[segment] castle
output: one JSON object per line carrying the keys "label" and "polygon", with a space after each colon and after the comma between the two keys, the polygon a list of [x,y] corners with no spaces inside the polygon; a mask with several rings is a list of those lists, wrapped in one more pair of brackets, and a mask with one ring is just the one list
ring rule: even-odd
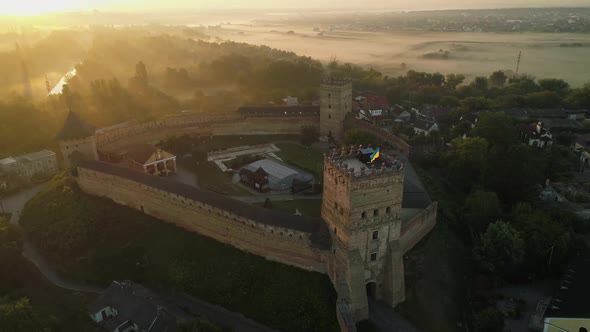
{"label": "castle", "polygon": [[[406,146],[400,146],[401,155],[390,154],[385,151],[376,163],[368,163],[362,157],[373,150],[353,145],[324,154],[323,193],[321,219],[289,215],[257,207],[187,185],[162,179],[107,163],[98,161],[101,150],[125,140],[142,139],[146,133],[140,129],[148,126],[166,134],[168,129],[180,127],[192,133],[205,134],[217,123],[225,124],[226,119],[208,122],[190,117],[185,123],[177,119],[147,125],[134,124],[111,130],[96,131],[71,112],[58,137],[62,154],[72,167],[80,188],[90,194],[110,198],[115,202],[141,211],[161,220],[215,239],[240,249],[275,261],[328,275],[338,294],[337,315],[342,331],[355,331],[355,322],[368,318],[369,297],[394,306],[405,300],[403,255],[435,226],[437,203],[431,201],[419,180],[405,159]],[[343,138],[346,114],[350,112],[352,87],[350,82],[329,80],[321,85],[321,102],[318,121],[322,138],[340,142]],[[307,114],[301,119],[289,119],[290,123],[315,122]],[[275,119],[267,114],[263,116],[270,123],[280,122],[280,114]],[[292,132],[294,128],[284,127],[286,132]],[[70,159],[78,161],[71,165]]]}

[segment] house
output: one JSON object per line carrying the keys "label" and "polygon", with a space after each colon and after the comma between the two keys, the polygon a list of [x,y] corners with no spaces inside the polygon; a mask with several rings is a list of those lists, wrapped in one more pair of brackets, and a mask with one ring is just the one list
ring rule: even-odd
{"label": "house", "polygon": [[423,135],[428,136],[431,132],[436,131],[439,129],[437,124],[433,122],[419,118],[415,121],[414,126],[414,133],[417,135]]}
{"label": "house", "polygon": [[176,156],[157,147],[147,144],[139,144],[130,147],[126,152],[125,157],[129,168],[154,175],[163,176],[167,176],[176,173],[177,168],[176,165]]}
{"label": "house", "polygon": [[590,166],[590,134],[586,134],[584,135],[577,135],[572,146],[571,145],[570,150],[571,150],[579,155],[580,164],[580,170],[584,170],[586,167]]}
{"label": "house", "polygon": [[541,300],[537,306],[537,310],[531,318],[529,326],[538,331],[549,332],[561,332],[565,331],[578,332],[588,332],[590,329],[590,302],[588,302],[588,296],[590,293],[590,259],[586,258],[577,258],[573,263],[569,264],[561,280],[558,288],[552,297]]}
{"label": "house", "polygon": [[262,167],[257,168],[254,172],[247,168],[242,168],[239,172],[241,182],[258,191],[262,192],[266,192],[270,190],[269,183],[268,179],[269,175]]}
{"label": "house", "polygon": [[521,136],[525,143],[531,146],[543,148],[552,146],[553,142],[552,134],[543,126],[542,122],[536,122],[538,123],[526,124],[521,127]]}
{"label": "house", "polygon": [[53,151],[46,150],[36,152],[15,157],[9,157],[0,160],[0,172],[9,173],[16,173],[26,179],[30,179],[36,176],[46,177],[56,175],[59,170],[56,155]]}
{"label": "house", "polygon": [[566,110],[565,112],[567,115],[567,119],[574,120],[585,120],[588,113],[589,115],[590,111],[586,110]]}
{"label": "house", "polygon": [[163,305],[164,301],[160,300],[158,295],[138,284],[128,281],[113,281],[109,287],[104,291],[96,301],[87,307],[91,319],[96,323],[104,330],[110,332],[128,332],[132,331],[137,332],[173,332],[177,331],[177,317],[174,315]]}
{"label": "house", "polygon": [[0,159],[0,173],[17,173],[18,171],[18,167],[19,167],[17,159],[16,159],[12,157],[6,157],[8,158]]}
{"label": "house", "polygon": [[295,106],[299,105],[299,102],[297,97],[295,97],[287,96],[287,97],[283,99],[284,104],[290,106]]}
{"label": "house", "polygon": [[395,118],[396,122],[405,122],[410,121],[411,117],[411,113],[405,110],[403,106],[396,104],[392,106],[390,110],[390,114]]}
{"label": "house", "polygon": [[459,121],[465,121],[471,124],[471,128],[473,129],[477,123],[479,119],[479,114],[475,113],[476,112],[473,112],[462,115],[459,119]]}

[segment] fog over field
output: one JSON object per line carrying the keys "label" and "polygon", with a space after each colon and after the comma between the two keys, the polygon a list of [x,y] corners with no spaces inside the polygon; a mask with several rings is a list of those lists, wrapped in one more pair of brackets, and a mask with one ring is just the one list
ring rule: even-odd
{"label": "fog over field", "polygon": [[430,72],[453,73],[464,73],[468,78],[480,75],[488,75],[495,70],[515,71],[518,55],[522,50],[521,64],[519,72],[531,74],[539,78],[552,77],[565,79],[574,86],[579,86],[590,79],[587,69],[590,65],[590,34],[508,33],[446,32],[425,32],[411,31],[389,32],[373,32],[336,30],[319,32],[311,26],[289,26],[277,24],[261,24],[257,25],[226,25],[218,37],[228,40],[263,45],[295,52],[325,61],[335,58],[340,62],[347,62],[375,68],[389,75],[398,75],[411,69]]}

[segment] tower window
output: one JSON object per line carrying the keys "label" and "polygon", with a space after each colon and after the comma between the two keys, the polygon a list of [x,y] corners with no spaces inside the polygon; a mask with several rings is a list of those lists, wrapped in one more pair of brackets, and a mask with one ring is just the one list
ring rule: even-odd
{"label": "tower window", "polygon": [[331,104],[327,105],[330,106],[327,108],[331,108]]}
{"label": "tower window", "polygon": [[370,260],[372,261],[376,261],[377,257],[377,253],[372,253],[370,256]]}
{"label": "tower window", "polygon": [[343,209],[341,206],[339,211],[342,216],[343,214]]}
{"label": "tower window", "polygon": [[331,115],[328,115],[328,119],[331,119]]}
{"label": "tower window", "polygon": [[372,235],[372,239],[375,240],[379,239],[378,238],[378,231],[373,231]]}
{"label": "tower window", "polygon": [[331,94],[329,92],[328,97],[331,97]]}
{"label": "tower window", "polygon": [[361,219],[366,219],[366,213],[364,210],[361,214]]}
{"label": "tower window", "polygon": [[377,209],[376,208],[373,212],[373,216],[375,217],[379,216],[379,210]]}
{"label": "tower window", "polygon": [[338,207],[338,206],[337,202],[334,202],[334,209],[337,209]]}
{"label": "tower window", "polygon": [[337,229],[338,228],[334,227],[334,234],[337,234]]}
{"label": "tower window", "polygon": [[387,207],[386,210],[386,214],[390,214],[391,212],[391,207]]}

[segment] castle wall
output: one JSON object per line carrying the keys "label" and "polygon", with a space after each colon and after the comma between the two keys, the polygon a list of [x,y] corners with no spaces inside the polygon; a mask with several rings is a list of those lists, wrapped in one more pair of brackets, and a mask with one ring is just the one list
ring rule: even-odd
{"label": "castle wall", "polygon": [[391,133],[385,130],[366,121],[348,117],[345,122],[345,128],[363,128],[378,136],[380,138],[398,150],[408,159],[410,151],[410,146],[405,141]]}
{"label": "castle wall", "polygon": [[96,148],[95,136],[88,137],[79,139],[63,141],[59,141],[60,149],[65,164],[68,169],[71,165],[70,158],[73,152],[77,151],[82,153],[86,156],[94,160],[98,160],[97,147]]}
{"label": "castle wall", "polygon": [[302,126],[319,126],[319,116],[305,116],[295,117],[291,116],[279,117],[262,116],[258,117],[251,116],[246,117],[236,114],[224,116],[176,116],[160,120],[137,124],[133,124],[98,133],[96,139],[99,150],[107,151],[134,144],[164,140],[174,136],[181,136],[240,135],[275,134],[300,134]]}
{"label": "castle wall", "polygon": [[403,222],[401,231],[400,244],[404,254],[410,250],[427,234],[433,229],[436,224],[436,222],[438,203],[435,201],[411,219],[405,222]]}
{"label": "castle wall", "polygon": [[306,232],[264,224],[218,208],[172,193],[168,192],[133,181],[127,178],[104,173],[78,166],[78,184],[83,191],[89,194],[110,198],[115,202],[144,212],[163,221],[171,223],[188,231],[195,232],[233,246],[239,249],[279,262],[312,271],[326,273],[326,257],[328,252],[311,246],[311,234]]}

